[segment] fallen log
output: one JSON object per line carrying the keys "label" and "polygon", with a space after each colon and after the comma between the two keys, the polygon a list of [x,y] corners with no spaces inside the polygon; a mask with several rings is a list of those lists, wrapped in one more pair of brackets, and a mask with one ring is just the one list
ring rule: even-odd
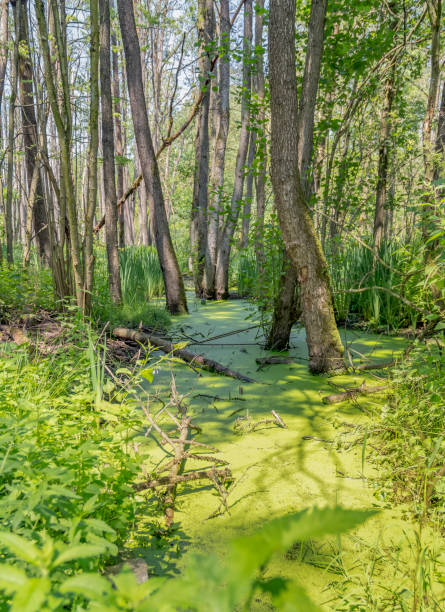
{"label": "fallen log", "polygon": [[221,482],[233,479],[230,468],[216,469],[212,468],[210,469],[188,473],[181,475],[169,476],[161,477],[143,482],[134,484],[133,489],[137,492],[162,486],[169,485],[175,485],[179,483],[186,482],[209,479],[212,480],[216,478]]}
{"label": "fallen log", "polygon": [[381,392],[387,390],[389,387],[389,385],[382,385],[369,387],[365,385],[361,385],[360,387],[352,388],[345,391],[345,392],[328,395],[323,397],[323,402],[326,404],[331,404],[344,401],[349,399],[353,399],[359,395],[366,395]]}
{"label": "fallen log", "polygon": [[261,366],[267,365],[282,364],[289,364],[294,363],[294,359],[289,357],[275,356],[270,356],[262,358],[257,358],[255,362]]}
{"label": "fallen log", "polygon": [[246,382],[253,383],[254,380],[215,361],[196,353],[194,353],[186,349],[176,349],[174,344],[166,340],[153,335],[150,335],[140,331],[126,328],[115,328],[112,334],[121,339],[131,340],[146,344],[149,343],[160,349],[164,352],[172,355],[194,366],[200,367],[203,369],[230,377]]}

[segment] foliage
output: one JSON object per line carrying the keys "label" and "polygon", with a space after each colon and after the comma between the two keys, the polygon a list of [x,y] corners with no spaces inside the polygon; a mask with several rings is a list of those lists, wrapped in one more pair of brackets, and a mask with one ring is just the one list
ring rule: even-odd
{"label": "foliage", "polygon": [[442,339],[424,345],[419,343],[411,353],[409,359],[399,364],[394,374],[395,390],[390,400],[383,409],[376,427],[376,432],[382,442],[378,458],[383,468],[383,485],[379,490],[379,494],[384,500],[410,503],[417,516],[421,517],[425,514],[432,514],[442,523],[445,511],[445,489],[443,477],[445,462],[444,416],[443,409],[445,402],[445,360]]}
{"label": "foliage", "polygon": [[337,508],[307,510],[270,522],[253,535],[237,539],[231,543],[224,564],[213,554],[191,555],[183,575],[173,581],[151,578],[145,583],[138,585],[134,576],[128,569],[113,579],[114,590],[110,581],[96,573],[86,572],[73,575],[63,574],[59,568],[99,555],[99,550],[87,545],[59,548],[49,539],[39,548],[32,542],[4,532],[0,533],[0,542],[18,561],[14,564],[0,564],[0,585],[8,595],[13,596],[11,611],[25,610],[32,612],[43,609],[52,610],[66,609],[71,598],[73,609],[82,610],[80,602],[89,601],[88,610],[107,611],[160,611],[186,610],[231,612],[235,609],[249,609],[254,597],[265,594],[280,611],[303,609],[308,612],[321,609],[307,597],[304,587],[293,581],[265,575],[268,564],[275,554],[284,554],[294,543],[329,535],[338,535],[357,526],[373,515],[374,511],[345,510]]}
{"label": "foliage", "polygon": [[164,288],[162,275],[155,247],[134,246],[121,249],[119,254],[121,269],[122,296],[123,300],[122,305],[116,305],[111,302],[108,289],[108,278],[106,258],[104,249],[98,249],[97,256],[95,286],[93,298],[93,319],[103,322],[110,321],[111,325],[117,324],[135,326],[141,322],[145,325],[165,329],[170,324],[170,318],[161,304],[153,301],[163,295]]}
{"label": "foliage", "polygon": [[46,309],[54,309],[55,305],[53,291],[53,285],[51,273],[48,269],[41,268],[35,260],[29,267],[25,268],[20,264],[9,266],[4,261],[0,266],[0,309],[14,310],[20,312],[31,312],[39,308]]}

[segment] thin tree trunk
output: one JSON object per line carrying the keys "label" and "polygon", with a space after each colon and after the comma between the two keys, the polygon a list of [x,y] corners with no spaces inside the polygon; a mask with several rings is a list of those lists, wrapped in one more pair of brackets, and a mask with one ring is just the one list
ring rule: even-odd
{"label": "thin tree trunk", "polygon": [[271,174],[279,220],[287,252],[298,273],[301,295],[301,304],[309,355],[309,368],[312,373],[327,372],[344,368],[343,349],[335,320],[327,264],[310,215],[300,180],[298,147],[295,135],[295,127],[298,123],[295,48],[295,3],[291,0],[272,0],[270,7],[269,42],[271,129]]}
{"label": "thin tree trunk", "polygon": [[104,185],[105,215],[105,229],[108,269],[109,288],[111,300],[115,303],[120,303],[122,298],[121,291],[120,266],[119,262],[117,224],[117,201],[115,179],[114,146],[113,111],[111,86],[110,43],[110,9],[109,0],[99,0],[100,26],[100,79],[102,122],[103,181]]}
{"label": "thin tree trunk", "polygon": [[250,138],[248,160],[247,164],[248,172],[246,179],[246,189],[245,202],[242,217],[241,246],[242,249],[246,249],[248,246],[249,232],[251,216],[251,211],[253,195],[254,173],[253,165],[256,152],[256,134],[252,131],[250,134]]}
{"label": "thin tree trunk", "polygon": [[[24,145],[28,187],[28,193],[30,194],[39,147],[39,140],[35,108],[36,100],[34,95],[33,76],[28,28],[27,0],[21,0],[20,16],[15,11],[15,15],[19,20],[18,24],[19,42],[21,50],[18,60],[18,71]],[[39,168],[37,173],[34,196],[29,198],[33,203],[32,214],[34,225],[34,231],[37,241],[40,260],[47,266],[51,261],[51,246],[41,173]]]}
{"label": "thin tree trunk", "polygon": [[[193,272],[196,296],[201,297],[203,293],[203,280],[205,264],[206,244],[206,233],[208,198],[209,166],[209,131],[210,85],[204,93],[197,116],[197,129],[195,141],[195,160],[193,198],[191,210],[190,238],[193,263]],[[213,0],[198,0],[198,17],[197,24],[199,45],[198,52],[198,62],[200,87],[199,92],[209,76],[211,67],[210,46],[214,37],[214,25]]]}
{"label": "thin tree trunk", "polygon": [[[65,27],[66,21],[63,2],[61,4],[62,14],[59,13],[59,7],[56,0],[51,0],[51,13],[53,20],[56,44],[57,58],[60,75],[61,90],[59,96],[56,88],[49,44],[50,39],[45,17],[45,9],[43,0],[35,0],[35,8],[38,25],[40,46],[43,58],[45,81],[47,86],[48,96],[57,130],[60,149],[61,190],[65,201],[68,220],[72,268],[77,305],[83,309],[84,303],[84,291],[83,274],[78,226],[77,210],[71,164],[72,144],[72,122]],[[61,219],[64,228],[64,214]]]}
{"label": "thin tree trunk", "polygon": [[183,281],[172,242],[165,210],[158,166],[154,150],[149,126],[142,80],[142,74],[139,43],[137,36],[132,0],[118,0],[118,10],[126,62],[127,81],[135,135],[138,152],[148,196],[149,208],[154,230],[156,246],[163,275],[166,294],[167,309],[172,313],[180,313],[187,312],[187,306]]}
{"label": "thin tree trunk", "polygon": [[87,204],[85,217],[84,256],[84,310],[89,313],[91,306],[91,297],[93,288],[94,272],[93,235],[94,216],[97,204],[98,168],[97,160],[99,139],[98,126],[99,104],[99,5],[98,0],[90,0],[90,20],[91,24],[90,47],[90,92],[89,143],[87,177]]}
{"label": "thin tree trunk", "polygon": [[[2,103],[6,70],[8,57],[8,14],[9,0],[1,0],[0,7],[0,108]],[[1,124],[0,126],[0,133],[1,131]]]}
{"label": "thin tree trunk", "polygon": [[[437,104],[439,90],[440,68],[440,33],[442,17],[442,0],[427,0],[427,5],[431,28],[432,37],[431,41],[430,64],[431,64],[429,90],[425,116],[422,127],[422,139],[425,179],[429,189],[434,176],[434,154],[433,125]],[[432,228],[431,221],[434,210],[434,205],[423,206],[422,217],[422,233],[425,240],[428,239]],[[427,249],[427,257],[430,255]]]}
{"label": "thin tree trunk", "polygon": [[21,0],[18,0],[14,8],[15,20],[15,36],[13,56],[11,64],[11,87],[8,116],[8,143],[7,166],[7,181],[5,211],[6,247],[7,253],[7,260],[9,264],[13,264],[13,225],[12,214],[13,192],[14,154],[15,107],[17,95],[18,49],[18,26],[21,10]]}
{"label": "thin tree trunk", "polygon": [[[258,124],[257,150],[258,158],[258,169],[255,182],[256,210],[255,242],[259,295],[261,302],[263,301],[265,293],[265,284],[264,280],[265,274],[264,239],[265,191],[265,183],[267,159],[267,141],[265,119],[265,88],[264,65],[263,54],[259,53],[256,59],[256,74],[253,82],[258,106],[257,120]],[[263,16],[264,0],[258,0],[255,18],[255,49],[263,48]]]}
{"label": "thin tree trunk", "polygon": [[[387,213],[386,209],[387,199],[388,175],[392,128],[392,109],[395,96],[396,58],[394,58],[384,85],[384,95],[382,113],[379,134],[379,149],[377,186],[373,233],[373,240],[376,253],[379,251],[384,235]],[[393,33],[397,26],[397,19],[392,16],[390,29]],[[389,6],[392,14],[396,9],[396,3],[392,2]]]}
{"label": "thin tree trunk", "polygon": [[204,294],[209,299],[213,299],[215,295],[215,279],[217,255],[218,233],[222,204],[224,181],[225,158],[230,116],[230,58],[228,53],[230,46],[230,23],[229,0],[221,0],[220,4],[219,25],[219,46],[224,48],[227,52],[221,56],[218,67],[218,90],[215,96],[215,103],[216,107],[213,116],[215,128],[215,143],[210,182],[211,186],[211,203],[208,213],[208,221],[206,251],[205,261]]}
{"label": "thin tree trunk", "polygon": [[231,246],[242,204],[244,181],[244,167],[246,163],[249,141],[249,129],[251,86],[251,58],[252,36],[252,0],[246,0],[244,4],[244,30],[243,53],[243,92],[241,104],[241,124],[239,145],[236,160],[234,184],[231,202],[231,207],[224,225],[222,229],[218,247],[215,283],[216,281],[216,295],[218,299],[227,299],[229,290],[228,283]]}
{"label": "thin tree trunk", "polygon": [[[122,132],[122,116],[121,99],[119,79],[120,78],[116,35],[113,28],[111,32],[112,62],[112,71],[113,75],[112,82],[112,94],[114,102],[114,125],[115,151],[117,159],[117,199],[120,200],[124,193],[124,169],[123,160],[124,152]],[[124,211],[122,205],[118,211],[119,237],[119,246],[122,247],[125,245],[124,231]],[[112,6],[115,10],[115,2],[112,0]]]}

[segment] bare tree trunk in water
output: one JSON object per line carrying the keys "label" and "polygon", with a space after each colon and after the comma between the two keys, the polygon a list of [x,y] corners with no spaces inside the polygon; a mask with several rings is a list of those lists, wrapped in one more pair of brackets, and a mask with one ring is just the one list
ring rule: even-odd
{"label": "bare tree trunk in water", "polygon": [[256,150],[256,134],[252,131],[250,134],[250,138],[248,160],[247,164],[248,168],[248,173],[246,179],[246,191],[244,208],[242,212],[241,248],[245,250],[248,246],[249,232],[253,194],[253,189],[254,173],[253,166]]}
{"label": "bare tree trunk in water", "polygon": [[110,9],[109,0],[99,0],[100,28],[100,83],[101,95],[103,174],[105,209],[105,228],[110,298],[115,303],[120,303],[122,298],[121,289],[120,269],[118,249],[117,220],[117,201],[115,179],[114,146],[113,111],[111,85],[110,44]]}
{"label": "bare tree trunk in water", "polygon": [[[195,141],[195,160],[193,198],[191,210],[190,238],[193,263],[193,272],[196,296],[201,297],[203,293],[203,280],[205,264],[206,245],[209,169],[209,115],[211,86],[209,85],[204,93],[197,116],[197,129]],[[214,25],[213,0],[198,0],[198,19],[197,24],[199,44],[198,55],[199,78],[200,82],[198,93],[209,76],[211,66],[210,45],[214,37]]]}
{"label": "bare tree trunk in water", "polygon": [[126,62],[127,81],[134,128],[139,157],[141,163],[143,176],[147,191],[150,214],[153,224],[156,246],[163,275],[166,294],[167,309],[172,313],[182,313],[187,312],[187,306],[183,281],[172,242],[165,210],[159,172],[150,132],[144,92],[143,88],[139,41],[137,37],[132,0],[118,0],[118,11]]}
{"label": "bare tree trunk in water", "polygon": [[231,208],[221,232],[218,248],[216,270],[216,295],[218,299],[227,299],[228,293],[229,268],[231,245],[242,204],[244,181],[244,168],[248,152],[249,138],[249,130],[248,132],[250,113],[249,107],[251,91],[251,67],[250,63],[252,43],[252,0],[246,0],[244,4],[244,31],[243,54],[243,93],[241,105],[241,124],[239,146],[236,161],[234,184],[231,202]]}
{"label": "bare tree trunk in water", "polygon": [[[300,172],[302,189],[307,202],[310,196],[312,186],[311,165],[312,167],[314,120],[317,94],[320,77],[324,38],[324,30],[327,6],[327,0],[312,0],[308,29],[308,39],[302,88],[298,112],[297,134],[298,148],[298,164]],[[292,292],[290,288],[292,281],[297,282],[298,276],[289,255],[284,253],[282,275],[279,286],[287,289],[278,295],[274,308],[273,323],[268,336],[267,345],[280,349],[287,349],[292,326],[296,321],[295,316],[299,315],[297,304],[299,292],[296,286]],[[278,326],[281,319],[282,327]]]}
{"label": "bare tree trunk in water", "polygon": [[226,54],[222,55],[217,65],[218,75],[217,79],[218,89],[215,98],[216,109],[213,115],[216,134],[211,177],[210,181],[212,194],[208,215],[207,242],[206,247],[204,285],[204,294],[209,299],[215,298],[215,280],[217,253],[218,234],[223,192],[226,148],[229,127],[230,111],[230,59],[228,53],[230,46],[230,23],[229,0],[221,0],[220,5],[219,30],[219,46],[227,50]]}
{"label": "bare tree trunk in water", "polygon": [[[395,94],[396,62],[396,58],[394,58],[384,85],[384,95],[379,137],[378,178],[376,192],[376,199],[373,232],[373,237],[375,252],[377,255],[383,239],[387,213],[386,207],[387,203],[388,181],[388,174],[390,153],[392,126],[392,119],[391,115]],[[396,17],[392,15],[390,28],[393,32],[396,30],[398,21]],[[395,2],[388,5],[393,15],[396,8]]]}
{"label": "bare tree trunk in water", "polygon": [[270,8],[269,43],[271,128],[271,175],[281,229],[287,252],[297,270],[300,287],[302,314],[305,327],[309,356],[309,368],[312,373],[328,372],[344,368],[343,349],[335,320],[327,264],[309,212],[300,180],[298,150],[295,127],[298,123],[295,45],[295,2],[291,0],[272,0]]}

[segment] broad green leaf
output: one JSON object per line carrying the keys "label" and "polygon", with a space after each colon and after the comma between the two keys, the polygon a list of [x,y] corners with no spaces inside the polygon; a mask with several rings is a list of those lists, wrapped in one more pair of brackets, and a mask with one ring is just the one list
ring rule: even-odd
{"label": "broad green leaf", "polygon": [[12,533],[6,532],[0,532],[0,544],[4,545],[7,549],[17,557],[31,564],[38,565],[40,560],[40,554],[38,549],[34,544],[34,543],[22,537]]}
{"label": "broad green leaf", "polygon": [[27,581],[27,577],[25,573],[21,570],[13,566],[5,564],[0,564],[0,589],[2,589],[9,593],[14,593],[18,589],[22,587]]}
{"label": "broad green leaf", "polygon": [[40,612],[51,587],[50,581],[46,578],[32,578],[27,581],[23,587],[15,593],[10,612]]}
{"label": "broad green leaf", "polygon": [[53,567],[56,567],[64,563],[75,560],[94,557],[98,556],[106,552],[107,548],[101,544],[78,544],[80,545],[73,546],[67,549],[59,555],[53,563]]}
{"label": "broad green leaf", "polygon": [[150,382],[151,384],[153,381],[154,376],[153,373],[153,369],[151,368],[146,368],[143,370],[141,370],[140,375]]}
{"label": "broad green leaf", "polygon": [[96,600],[94,599],[104,600],[107,596],[111,594],[112,589],[111,585],[107,579],[97,574],[91,573],[83,573],[69,578],[61,585],[60,590],[61,593],[73,593],[81,595],[89,599]]}

